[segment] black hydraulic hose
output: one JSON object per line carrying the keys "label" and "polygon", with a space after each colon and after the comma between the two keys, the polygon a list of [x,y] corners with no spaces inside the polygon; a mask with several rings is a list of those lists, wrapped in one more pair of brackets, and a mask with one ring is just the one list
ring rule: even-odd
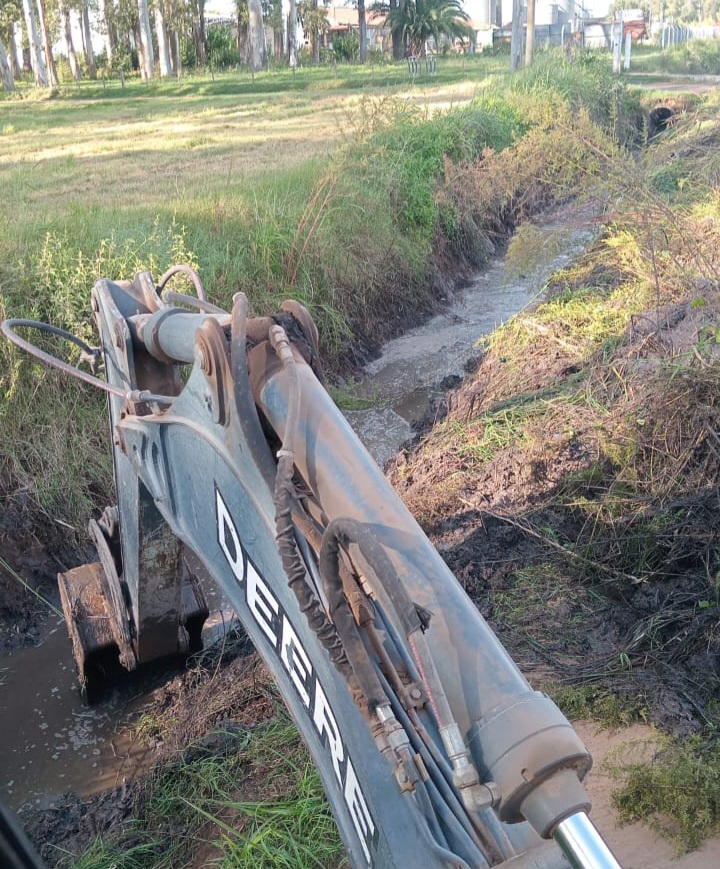
{"label": "black hydraulic hose", "polygon": [[[473,843],[474,848],[487,860],[483,850],[485,846],[480,840],[452,787],[446,780],[433,755],[400,703],[390,699],[393,711],[400,724],[408,734],[413,748],[420,756],[428,772],[429,778],[437,793],[437,798],[446,804],[454,819],[454,823],[459,824],[465,834]],[[388,694],[392,697],[389,685],[385,685],[385,676],[380,672],[380,680]]]}
{"label": "black hydraulic hose", "polygon": [[368,703],[369,710],[372,714],[378,706],[388,703],[388,698],[381,685],[374,667],[366,649],[344,592],[343,582],[340,573],[339,548],[334,545],[334,536],[330,530],[333,524],[331,521],[322,538],[319,560],[319,570],[328,604],[330,615],[351,661],[353,669]]}
{"label": "black hydraulic hose", "polygon": [[426,821],[431,835],[436,843],[441,847],[450,851],[451,847],[449,843],[446,835],[441,825],[437,809],[433,804],[427,789],[427,782],[424,780],[418,780],[415,784],[415,788],[414,792],[415,798],[418,803],[422,814]]}
{"label": "black hydraulic hose", "polygon": [[170,404],[174,401],[175,397],[159,395],[141,390],[126,390],[112,385],[42,350],[38,347],[22,338],[15,332],[16,328],[33,328],[60,337],[82,350],[83,360],[91,361],[97,359],[100,353],[99,348],[92,348],[80,339],[63,329],[37,321],[16,318],[5,320],[0,326],[2,333],[13,343],[46,364],[99,389],[128,401],[139,402],[154,402]]}
{"label": "black hydraulic hose", "polygon": [[[336,628],[328,619],[320,602],[307,581],[305,565],[297,549],[292,511],[294,492],[293,479],[294,469],[294,447],[299,411],[299,390],[295,361],[282,328],[276,326],[276,336],[282,333],[279,340],[274,341],[275,348],[282,361],[288,378],[289,392],[288,411],[282,448],[277,453],[277,465],[274,490],[276,541],[288,582],[309,625],[326,649],[333,664],[350,685],[354,695],[361,690]],[[280,345],[284,342],[288,352]]]}
{"label": "black hydraulic hose", "polygon": [[[450,763],[419,717],[417,711],[413,709],[407,713],[402,709],[395,707],[395,713],[408,733],[417,735],[432,759],[433,764],[442,778],[433,779],[445,797],[446,801],[454,810],[456,816],[466,828],[467,815],[456,792]],[[480,813],[476,821],[478,825],[477,830],[473,827],[471,835],[475,837],[476,832],[480,832],[486,843],[486,847],[498,855],[513,856],[505,853],[505,835],[497,831],[498,822],[492,810],[489,808]],[[374,604],[376,613],[412,678],[416,681],[420,678],[415,671],[415,663],[408,653],[401,641],[394,626],[387,617],[381,605],[376,600]],[[429,770],[430,766],[426,761]]]}
{"label": "black hydraulic hose", "polygon": [[502,858],[499,854],[495,853],[492,859],[489,859],[463,826],[438,792],[435,783],[429,779],[425,784],[428,792],[428,796],[435,811],[448,828],[454,828],[454,834],[460,841],[452,845],[454,849],[462,845],[463,850],[468,856],[478,851],[486,867],[496,862],[500,862]]}
{"label": "black hydraulic hose", "polygon": [[[449,867],[454,867],[454,869],[471,869],[468,863],[463,859],[440,845],[433,837],[429,826],[420,825],[419,829],[422,837],[432,853],[440,860],[444,860]],[[429,797],[426,792],[420,799],[421,803],[427,801],[425,808],[425,812],[429,811],[432,816],[432,805],[427,805],[429,802]],[[422,783],[416,784],[416,793],[420,796],[423,791]]]}
{"label": "black hydraulic hose", "polygon": [[326,529],[320,554],[321,574],[324,560],[328,570],[336,572],[340,548],[347,548],[349,544],[356,544],[367,562],[373,570],[392,604],[405,632],[406,636],[423,628],[416,608],[403,586],[385,550],[367,527],[356,520],[344,517],[339,517],[330,522]]}

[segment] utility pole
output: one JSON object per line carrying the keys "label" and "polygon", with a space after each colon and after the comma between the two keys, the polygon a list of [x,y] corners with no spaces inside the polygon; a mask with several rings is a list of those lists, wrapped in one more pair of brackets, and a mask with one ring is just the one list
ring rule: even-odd
{"label": "utility pole", "polygon": [[535,22],[536,0],[528,0],[527,5],[527,22],[526,35],[525,58],[525,67],[531,67],[533,60],[535,29]]}
{"label": "utility pole", "polygon": [[523,0],[513,0],[512,24],[510,57],[511,63],[511,71],[518,71],[522,65],[523,48],[522,44],[523,28]]}

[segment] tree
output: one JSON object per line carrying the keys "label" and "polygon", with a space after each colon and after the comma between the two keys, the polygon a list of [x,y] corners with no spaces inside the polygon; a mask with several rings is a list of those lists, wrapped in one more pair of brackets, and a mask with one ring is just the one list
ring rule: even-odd
{"label": "tree", "polygon": [[293,69],[297,67],[298,60],[297,53],[297,5],[296,0],[289,0],[288,6],[287,23],[287,58],[289,66]]}
{"label": "tree", "polygon": [[50,84],[55,88],[59,82],[52,52],[53,40],[51,36],[46,7],[45,0],[37,0],[37,7],[42,35],[42,42],[48,78]]}
{"label": "tree", "polygon": [[192,19],[192,30],[193,42],[195,47],[196,63],[197,67],[203,67],[207,65],[209,49],[208,41],[206,32],[205,9],[205,0],[194,0],[193,4]]}
{"label": "tree", "polygon": [[30,48],[30,57],[31,65],[34,75],[36,87],[47,87],[49,83],[47,70],[39,37],[36,20],[31,0],[23,0],[23,10],[27,29]]}
{"label": "tree", "polygon": [[318,7],[318,0],[304,0],[298,4],[298,8],[305,33],[309,34],[311,49],[313,60],[316,64],[320,62],[320,49],[321,35],[327,32],[329,26],[328,19],[328,13],[326,9]]}
{"label": "tree", "polygon": [[151,30],[150,24],[148,4],[147,0],[138,0],[139,29],[139,33],[142,52],[141,65],[141,69],[143,80],[148,81],[153,78],[154,68],[154,56]]}
{"label": "tree", "polygon": [[97,77],[97,70],[92,43],[89,15],[89,7],[88,0],[82,0],[81,7],[81,30],[84,52],[89,78],[94,81]]}
{"label": "tree", "polygon": [[359,59],[361,63],[365,63],[367,56],[367,32],[366,13],[365,0],[357,0],[359,35]]}
{"label": "tree", "polygon": [[260,0],[247,0],[248,18],[248,37],[246,47],[246,61],[253,71],[259,71],[263,66],[266,59],[265,38],[262,6]]}
{"label": "tree", "polygon": [[397,33],[413,54],[424,56],[426,49],[426,42],[432,35],[437,46],[442,35],[450,38],[470,36],[472,32],[469,23],[469,17],[463,8],[461,0],[405,0],[404,6],[389,10],[390,25],[393,36]]}
{"label": "tree", "polygon": [[154,6],[155,28],[157,38],[158,52],[158,58],[161,77],[169,77],[171,68],[170,65],[170,56],[169,47],[165,17],[162,0],[157,0]]}
{"label": "tree", "polygon": [[20,26],[20,21],[22,17],[22,9],[21,0],[0,0],[0,39],[6,52],[6,60],[14,90],[14,80],[20,76],[20,71],[17,58],[16,41],[16,27]]}
{"label": "tree", "polygon": [[114,8],[112,0],[99,0],[99,6],[100,20],[102,24],[102,34],[104,39],[107,67],[112,68],[117,48],[117,43],[114,18]]}
{"label": "tree", "polygon": [[[404,36],[400,28],[395,29],[397,30],[392,30],[392,48],[393,60],[402,60],[405,54],[407,47],[405,43]],[[404,15],[405,4],[405,0],[390,0],[389,9],[391,15],[394,9],[397,15]]]}
{"label": "tree", "polygon": [[10,67],[7,53],[1,38],[0,40],[0,78],[3,88],[8,91],[13,91],[15,88],[14,81]]}
{"label": "tree", "polygon": [[72,34],[72,28],[70,16],[70,11],[64,0],[60,0],[58,10],[63,23],[64,35],[68,56],[68,60],[72,75],[75,81],[80,81],[81,77],[74,46]]}

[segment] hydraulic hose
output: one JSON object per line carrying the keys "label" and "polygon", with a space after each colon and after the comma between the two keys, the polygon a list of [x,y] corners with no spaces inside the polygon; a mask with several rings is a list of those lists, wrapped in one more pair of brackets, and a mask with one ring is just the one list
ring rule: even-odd
{"label": "hydraulic hose", "polygon": [[158,293],[162,291],[169,280],[177,274],[185,274],[190,278],[196,290],[198,299],[202,302],[206,301],[204,286],[197,272],[191,267],[185,264],[178,264],[173,266],[164,273],[159,280],[157,287]]}
{"label": "hydraulic hose", "polygon": [[363,557],[373,570],[392,604],[406,636],[416,631],[421,630],[423,626],[416,608],[404,589],[386,552],[368,528],[354,519],[339,517],[330,522],[326,529],[320,554],[321,573],[327,572],[328,576],[336,574],[339,582],[339,565],[338,561],[340,548],[347,548],[349,544],[357,545]]}
{"label": "hydraulic hose", "polygon": [[126,390],[112,385],[91,374],[83,371],[43,350],[22,338],[15,332],[16,328],[33,328],[43,332],[57,336],[79,348],[82,354],[81,359],[89,361],[96,359],[100,352],[98,348],[92,348],[80,339],[63,329],[37,321],[17,318],[5,320],[0,326],[2,333],[14,344],[35,357],[48,366],[53,367],[92,386],[130,402],[155,402],[165,404],[172,404],[176,397],[159,395],[143,390]]}
{"label": "hydraulic hose", "polygon": [[347,656],[337,630],[324,613],[320,602],[307,582],[305,565],[297,549],[295,538],[295,529],[292,516],[294,460],[293,446],[295,441],[299,410],[299,394],[294,358],[286,335],[281,326],[273,326],[270,331],[271,343],[283,364],[289,380],[290,397],[283,444],[278,452],[274,491],[276,538],[279,553],[291,588],[308,623],[326,649],[333,664],[348,682],[354,695],[362,690]]}

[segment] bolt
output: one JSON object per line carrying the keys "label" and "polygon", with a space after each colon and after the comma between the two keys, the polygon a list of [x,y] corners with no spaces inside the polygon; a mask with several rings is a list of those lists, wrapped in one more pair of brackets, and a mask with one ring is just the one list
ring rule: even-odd
{"label": "bolt", "polygon": [[418,700],[422,698],[422,692],[419,688],[415,687],[410,690],[410,697],[415,700]]}

